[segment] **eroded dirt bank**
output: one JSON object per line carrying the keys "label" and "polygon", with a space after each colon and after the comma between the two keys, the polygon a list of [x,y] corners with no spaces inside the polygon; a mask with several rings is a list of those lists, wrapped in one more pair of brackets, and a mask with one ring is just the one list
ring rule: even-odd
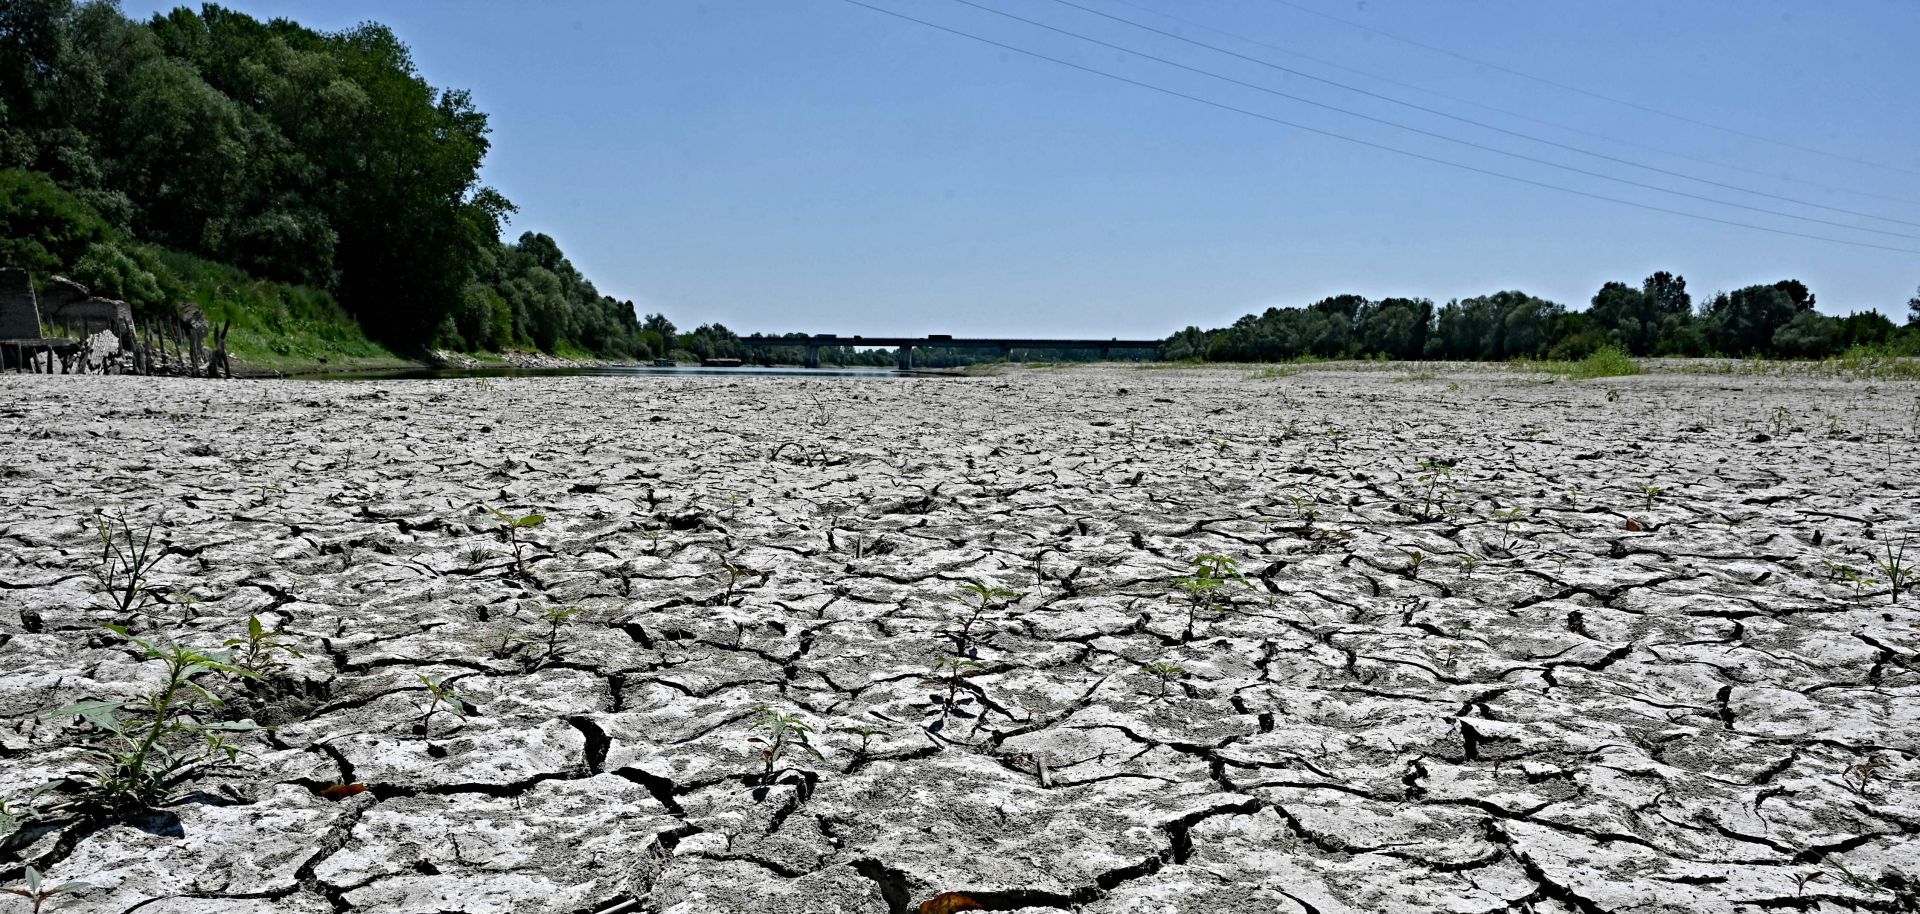
{"label": "eroded dirt bank", "polygon": [[[221,685],[231,710],[274,725],[235,770],[192,782],[162,815],[99,821],[55,816],[17,831],[0,865],[93,884],[47,907],[72,912],[902,912],[951,890],[994,910],[1121,912],[1554,912],[1913,911],[1920,870],[1920,593],[1893,596],[1873,562],[1920,526],[1920,386],[1659,375],[1551,385],[1513,373],[1312,371],[1262,380],[1240,371],[1102,368],[958,379],[541,379],[328,383],[0,377],[0,796],[79,770],[86,725],[36,716],[70,702],[150,693],[162,671],[98,625],[117,614],[95,579],[103,550],[90,516],[119,509],[165,547],[133,632],[217,647],[255,616],[298,651],[266,686]],[[761,705],[807,722],[820,757],[793,749],[766,778]],[[1231,557],[1239,570],[1190,616],[1176,584],[1203,554]],[[524,574],[486,505],[546,520],[522,531]],[[963,582],[1011,590],[969,622]],[[426,676],[452,689],[452,711],[435,711]]]}

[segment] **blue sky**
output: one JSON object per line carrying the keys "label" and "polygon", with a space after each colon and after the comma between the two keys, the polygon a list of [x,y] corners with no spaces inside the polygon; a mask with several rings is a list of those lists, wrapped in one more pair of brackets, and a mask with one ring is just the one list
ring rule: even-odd
{"label": "blue sky", "polygon": [[[1581,308],[1601,283],[1667,269],[1684,274],[1696,296],[1790,276],[1807,281],[1828,313],[1875,309],[1901,318],[1920,278],[1920,255],[1787,237],[1621,206],[1357,146],[1022,56],[834,0],[656,0],[534,4],[493,0],[230,0],[228,7],[332,30],[373,19],[394,27],[434,85],[471,89],[495,130],[485,178],[521,207],[512,229],[548,232],[599,288],[688,325],[717,320],[738,331],[1155,336],[1341,292],[1453,298],[1515,287]],[[1071,0],[1239,54],[1565,144],[1735,186],[1734,191],[1631,168],[1400,107],[1153,34],[1050,0],[971,1],[1273,90],[1573,167],[1842,224],[1815,224],[1632,187],[1421,136],[1086,43],[948,0],[862,0],[887,9],[1259,114],[1537,181],[1730,220],[1920,251],[1920,122],[1911,108],[1920,77],[1920,4],[1903,0],[1550,3],[1517,0]],[[1738,131],[1725,132],[1506,73],[1511,70]],[[1743,192],[1748,189],[1901,221],[1878,221]],[[1496,65],[1492,67],[1403,42],[1381,31]],[[175,4],[125,3],[135,17]]]}

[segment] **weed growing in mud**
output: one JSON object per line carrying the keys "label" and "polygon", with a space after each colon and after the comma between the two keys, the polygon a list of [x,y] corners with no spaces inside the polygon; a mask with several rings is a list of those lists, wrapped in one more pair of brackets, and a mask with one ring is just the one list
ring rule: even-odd
{"label": "weed growing in mud", "polygon": [[1470,552],[1460,555],[1459,561],[1465,577],[1470,580],[1478,566],[1484,562],[1484,558]]}
{"label": "weed growing in mud", "polygon": [[22,824],[34,817],[39,798],[54,787],[57,783],[47,783],[22,793],[11,793],[0,795],[0,841],[2,841]]}
{"label": "weed growing in mud", "polygon": [[860,737],[860,744],[854,754],[854,765],[870,757],[870,745],[873,738],[882,734],[884,731],[876,727],[864,724],[859,726],[835,728],[835,732],[847,733]]}
{"label": "weed growing in mud", "polygon": [[1409,577],[1417,579],[1427,557],[1419,550],[1404,550],[1408,556],[1406,571]]}
{"label": "weed growing in mud", "polygon": [[416,728],[420,736],[430,736],[432,719],[438,713],[449,713],[462,720],[467,719],[460,699],[454,687],[444,681],[443,677],[421,674],[417,677],[425,687],[430,697],[429,701],[422,711],[422,716]]}
{"label": "weed growing in mud", "polygon": [[1891,767],[1882,757],[1874,756],[1862,762],[1847,767],[1842,773],[1842,780],[1853,790],[1863,796],[1868,795],[1879,772]]}
{"label": "weed growing in mud", "polygon": [[546,520],[545,516],[537,513],[520,516],[514,516],[489,506],[482,506],[501,522],[504,534],[513,554],[519,574],[526,575],[523,553],[524,544],[520,538],[520,532],[540,526]]}
{"label": "weed growing in mud", "polygon": [[1641,486],[1640,490],[1645,499],[1645,510],[1650,513],[1653,508],[1655,500],[1664,492],[1663,488],[1659,486],[1649,484]]}
{"label": "weed growing in mud", "polygon": [[1518,524],[1529,516],[1529,511],[1523,507],[1515,507],[1496,511],[1493,515],[1493,519],[1502,525],[1502,541],[1498,549],[1503,553],[1511,555],[1519,542],[1515,529]]}
{"label": "weed growing in mud", "polygon": [[559,659],[563,649],[570,640],[569,631],[584,610],[579,607],[565,607],[554,606],[546,608],[537,619],[537,629],[531,633],[515,633],[508,635],[503,646],[503,654],[511,654],[523,648],[531,648],[537,652],[526,659],[527,670],[531,671]]}
{"label": "weed growing in mud", "polygon": [[42,875],[34,867],[28,866],[25,870],[23,886],[15,888],[0,888],[0,893],[12,895],[29,900],[32,904],[31,912],[39,914],[48,900],[63,894],[71,894],[92,888],[90,884],[79,881],[71,881],[55,885],[46,884]]}
{"label": "weed growing in mud", "polygon": [[1158,698],[1165,699],[1169,697],[1169,687],[1171,683],[1187,675],[1189,671],[1182,667],[1168,661],[1162,660],[1143,666],[1142,670],[1157,680],[1159,687]]}
{"label": "weed growing in mud", "polygon": [[1021,595],[1012,591],[975,582],[967,582],[962,585],[958,597],[962,601],[964,614],[959,631],[948,633],[955,640],[957,653],[973,656],[973,630],[983,616],[991,611],[1004,608],[1013,601],[1018,600]]}
{"label": "weed growing in mud", "polygon": [[725,589],[720,601],[722,605],[732,605],[737,585],[742,579],[754,577],[765,578],[765,572],[728,562],[724,562],[721,566],[720,571],[726,578]]}
{"label": "weed growing in mud", "polygon": [[163,555],[164,549],[156,549],[154,543],[154,528],[150,526],[136,534],[124,512],[112,519],[97,511],[93,517],[93,526],[101,544],[101,560],[95,574],[102,591],[110,595],[116,605],[119,620],[126,625],[151,599],[150,574]]}
{"label": "weed growing in mud", "polygon": [[1251,586],[1237,570],[1237,563],[1230,557],[1214,554],[1204,554],[1195,557],[1193,571],[1190,575],[1174,580],[1174,586],[1186,609],[1186,625],[1182,638],[1183,643],[1193,640],[1196,623],[1204,616],[1216,615],[1224,611],[1221,607],[1227,599],[1222,592],[1228,584],[1236,582],[1244,586]]}
{"label": "weed growing in mud", "polygon": [[1823,564],[1827,571],[1829,581],[1839,582],[1843,580],[1849,583],[1853,590],[1854,598],[1858,598],[1862,590],[1873,585],[1876,580],[1861,573],[1858,569],[1842,563],[1830,560],[1823,560]]}
{"label": "weed growing in mud", "polygon": [[1421,504],[1415,515],[1418,520],[1429,521],[1437,519],[1445,514],[1445,501],[1456,489],[1450,482],[1454,466],[1443,462],[1428,459],[1419,461],[1418,467],[1420,471],[1416,478],[1421,488]]}
{"label": "weed growing in mud", "polygon": [[1884,557],[1875,561],[1876,566],[1889,582],[1891,602],[1897,604],[1900,593],[1914,573],[1914,567],[1905,560],[1908,542],[1908,538],[1903,538],[1897,551],[1892,544],[1884,544]]}
{"label": "weed growing in mud", "polygon": [[473,547],[462,552],[460,556],[461,564],[466,567],[473,568],[483,565],[498,555],[495,551],[481,547]]}
{"label": "weed growing in mud", "polygon": [[111,811],[147,809],[165,805],[178,786],[207,772],[236,763],[243,750],[231,741],[231,734],[259,729],[250,721],[210,721],[210,713],[225,703],[199,679],[209,674],[257,679],[258,674],[233,664],[225,652],[204,651],[169,641],[139,639],[120,626],[104,626],[137,646],[143,660],[160,660],[167,666],[164,682],[155,692],[132,699],[81,701],[44,714],[49,718],[77,717],[94,727],[100,739],[84,748],[94,767],[81,778],[88,798]]}
{"label": "weed growing in mud", "polygon": [[228,650],[232,665],[258,679],[270,679],[284,671],[285,665],[281,655],[300,658],[299,651],[284,643],[285,634],[266,628],[257,616],[249,616],[246,634],[226,640],[222,646]]}
{"label": "weed growing in mud", "polygon": [[934,670],[937,676],[943,669],[946,673],[944,680],[947,690],[939,720],[929,727],[930,731],[937,732],[944,728],[947,718],[956,708],[958,704],[967,702],[972,699],[956,699],[962,678],[986,670],[986,665],[980,661],[971,657],[961,656],[945,656],[936,660]]}
{"label": "weed growing in mud", "polygon": [[770,782],[777,766],[795,750],[803,751],[824,762],[824,756],[810,742],[811,725],[797,715],[783,713],[766,706],[760,706],[755,709],[759,714],[753,725],[762,734],[747,738],[749,744],[756,746],[763,763],[762,778]]}

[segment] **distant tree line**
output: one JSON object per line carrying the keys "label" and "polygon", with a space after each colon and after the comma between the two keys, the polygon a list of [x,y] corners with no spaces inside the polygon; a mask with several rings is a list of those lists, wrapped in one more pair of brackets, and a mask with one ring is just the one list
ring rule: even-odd
{"label": "distant tree line", "polygon": [[489,145],[487,119],[465,91],[434,88],[417,72],[409,51],[387,27],[371,23],[336,33],[321,33],[281,18],[264,22],[211,4],[132,21],[111,2],[8,0],[0,5],[0,264],[65,274],[143,309],[174,307],[196,282],[177,254],[237,269],[254,278],[317,290],[334,298],[374,337],[399,346],[528,347],[626,357],[648,355],[632,305],[598,294],[545,235],[526,234],[510,245],[499,238],[502,221],[515,208],[478,178]]}
{"label": "distant tree line", "polygon": [[1522,358],[1578,359],[1610,346],[1636,356],[1831,357],[1857,348],[1887,354],[1920,355],[1920,292],[1908,303],[1909,317],[1904,328],[1874,310],[1838,317],[1817,313],[1815,294],[1794,279],[1718,293],[1697,307],[1682,276],[1658,271],[1636,287],[1622,282],[1607,282],[1582,312],[1515,290],[1456,300],[1437,307],[1430,299],[1394,298],[1371,300],[1359,295],[1337,295],[1301,308],[1271,308],[1214,331],[1190,327],[1169,337],[1160,354],[1167,359],[1220,361],[1274,361],[1304,358],[1361,358],[1491,360]]}

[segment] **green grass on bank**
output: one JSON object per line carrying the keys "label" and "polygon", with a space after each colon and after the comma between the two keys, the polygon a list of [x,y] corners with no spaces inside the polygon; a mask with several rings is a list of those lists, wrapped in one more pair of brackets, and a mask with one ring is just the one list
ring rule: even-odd
{"label": "green grass on bank", "polygon": [[230,323],[228,350],[237,367],[284,372],[395,367],[419,363],[367,338],[356,320],[326,292],[306,287],[256,279],[235,268],[172,251],[154,249],[160,260],[185,288],[185,297],[199,307],[216,327]]}
{"label": "green grass on bank", "polygon": [[1600,378],[1637,375],[1643,373],[1641,365],[1618,348],[1609,346],[1601,349],[1581,359],[1572,361],[1552,360],[1518,360],[1512,363],[1516,369],[1527,372],[1554,374],[1574,380],[1587,380]]}

